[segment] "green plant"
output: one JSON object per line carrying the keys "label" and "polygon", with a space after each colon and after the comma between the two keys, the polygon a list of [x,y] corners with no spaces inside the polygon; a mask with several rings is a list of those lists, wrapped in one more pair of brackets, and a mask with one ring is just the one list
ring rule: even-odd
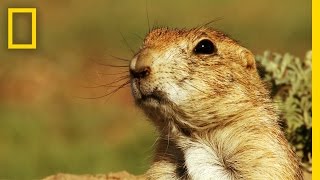
{"label": "green plant", "polygon": [[295,151],[301,159],[303,167],[308,171],[311,172],[312,146],[312,95],[311,91],[312,83],[311,74],[312,70],[311,65],[312,58],[311,51],[307,52],[304,60],[300,60],[299,58],[287,53],[283,55],[266,51],[262,56],[257,56],[256,58],[260,74],[262,78],[270,88],[272,97],[280,109],[280,119],[285,130],[288,141],[292,144]]}

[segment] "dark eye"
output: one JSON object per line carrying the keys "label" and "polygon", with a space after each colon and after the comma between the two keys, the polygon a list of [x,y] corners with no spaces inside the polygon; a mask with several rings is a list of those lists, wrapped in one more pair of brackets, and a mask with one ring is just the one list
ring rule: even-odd
{"label": "dark eye", "polygon": [[209,39],[206,39],[202,40],[195,46],[194,51],[195,54],[212,54],[216,52],[217,50],[215,46],[212,41],[208,40]]}

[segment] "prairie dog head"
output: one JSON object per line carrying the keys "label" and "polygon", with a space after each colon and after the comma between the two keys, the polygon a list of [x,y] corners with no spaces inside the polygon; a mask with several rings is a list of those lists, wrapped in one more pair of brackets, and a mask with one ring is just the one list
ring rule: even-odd
{"label": "prairie dog head", "polygon": [[159,28],[154,30],[147,35],[141,48],[138,53],[134,56],[130,63],[131,85],[132,93],[138,106],[142,108],[145,112],[156,124],[161,125],[165,121],[173,121],[181,126],[195,129],[206,126],[211,123],[220,116],[228,116],[227,112],[232,112],[231,108],[236,111],[238,103],[244,101],[248,101],[252,94],[259,95],[260,82],[256,70],[254,57],[250,51],[239,45],[233,40],[222,33],[208,28],[200,28],[188,30],[183,30],[163,28]]}

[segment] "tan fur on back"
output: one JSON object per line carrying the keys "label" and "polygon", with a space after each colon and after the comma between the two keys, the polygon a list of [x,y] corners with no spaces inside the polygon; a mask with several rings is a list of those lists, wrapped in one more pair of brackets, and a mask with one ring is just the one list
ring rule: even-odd
{"label": "tan fur on back", "polygon": [[[149,67],[147,76],[131,79],[132,90],[137,104],[153,122],[159,131],[160,136],[155,153],[153,164],[147,173],[148,179],[246,179],[250,180],[265,179],[286,180],[303,179],[298,160],[289,145],[279,125],[277,111],[269,97],[269,93],[262,82],[257,72],[254,57],[250,51],[242,47],[238,43],[222,33],[209,28],[200,28],[182,30],[162,28],[153,30],[146,38],[140,50],[132,60],[130,66],[130,70],[133,74],[139,68]],[[208,39],[213,42],[218,51],[214,54],[195,54],[193,49],[201,39]]]}

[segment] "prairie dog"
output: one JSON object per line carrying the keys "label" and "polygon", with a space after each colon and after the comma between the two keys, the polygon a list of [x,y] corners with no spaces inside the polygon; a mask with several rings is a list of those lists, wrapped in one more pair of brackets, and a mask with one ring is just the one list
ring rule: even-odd
{"label": "prairie dog", "polygon": [[133,58],[130,63],[131,89],[136,103],[156,126],[160,136],[156,148],[153,163],[146,174],[146,179],[193,179],[198,180],[215,179],[219,180],[240,179],[252,180],[265,179],[286,180],[303,179],[302,172],[295,154],[291,149],[278,123],[277,111],[272,102],[266,89],[257,72],[254,56],[251,52],[224,34],[210,28],[201,27],[187,30],[160,28],[151,31],[146,37],[140,50]]}

